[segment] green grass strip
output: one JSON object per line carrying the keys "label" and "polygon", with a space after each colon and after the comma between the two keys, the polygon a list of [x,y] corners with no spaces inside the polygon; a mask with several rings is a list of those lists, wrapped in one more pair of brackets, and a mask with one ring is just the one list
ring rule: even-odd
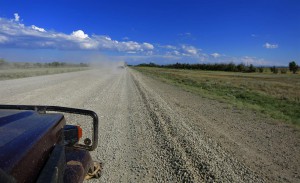
{"label": "green grass strip", "polygon": [[159,79],[163,81],[180,87],[184,89],[201,95],[206,97],[223,101],[238,106],[236,107],[252,109],[268,115],[275,119],[278,119],[293,123],[293,124],[300,125],[300,103],[283,99],[276,98],[256,91],[250,90],[246,88],[237,87],[220,83],[213,80],[200,80],[196,78],[191,78],[180,75],[175,73],[169,72],[163,72],[161,68],[158,73],[156,69],[133,68],[145,74]]}

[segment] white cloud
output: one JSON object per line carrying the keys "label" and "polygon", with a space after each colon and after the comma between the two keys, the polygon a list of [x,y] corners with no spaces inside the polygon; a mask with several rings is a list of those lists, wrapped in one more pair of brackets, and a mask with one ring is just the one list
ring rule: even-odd
{"label": "white cloud", "polygon": [[46,32],[44,28],[41,28],[34,25],[32,25],[31,28],[38,31],[42,32]]}
{"label": "white cloud", "polygon": [[[120,51],[131,50],[142,50],[143,52],[141,45],[139,43],[132,41],[127,41],[129,42],[124,42],[118,43],[120,42],[115,42],[114,46],[116,46]],[[113,41],[112,43],[114,43]]]}
{"label": "white cloud", "polygon": [[262,46],[268,49],[274,49],[279,47],[278,44],[271,44],[267,42]]}
{"label": "white cloud", "polygon": [[195,46],[182,45],[182,49],[185,54],[190,55],[197,55],[198,54],[198,50],[200,50],[194,47]]}
{"label": "white cloud", "polygon": [[148,43],[143,43],[143,45],[146,49],[150,50],[154,49],[154,46],[152,44]]}
{"label": "white cloud", "polygon": [[14,13],[14,18],[16,19],[14,19],[17,23],[20,19],[20,15],[19,17],[18,13]]}
{"label": "white cloud", "polygon": [[146,54],[148,56],[152,56],[153,55],[153,51],[147,51]]}
{"label": "white cloud", "polygon": [[70,34],[52,31],[48,31],[35,25],[29,26],[24,25],[17,21],[13,21],[4,18],[0,18],[0,44],[3,45],[7,44],[11,47],[22,48],[45,48],[66,49],[70,49],[101,50],[108,50],[124,52],[132,51],[133,52],[148,54],[153,53],[148,51],[154,50],[154,46],[148,42],[140,43],[133,41],[121,41],[114,40],[108,36],[96,35],[89,36],[82,30],[78,30],[74,31]]}
{"label": "white cloud", "polygon": [[179,57],[180,56],[184,56],[182,53],[176,50],[172,50],[174,51],[168,51],[164,54],[167,56],[174,56]]}
{"label": "white cloud", "polygon": [[90,37],[88,35],[83,32],[85,31],[79,30],[75,31],[73,31],[71,35],[71,36],[81,39],[85,39]]}
{"label": "white cloud", "polygon": [[160,45],[158,46],[162,48],[175,50],[178,48],[176,46],[170,45]]}
{"label": "white cloud", "polygon": [[219,53],[212,53],[211,56],[214,56],[212,57],[217,58],[221,56]]}
{"label": "white cloud", "polygon": [[189,57],[194,58],[198,60],[203,61],[207,59],[208,55],[200,51],[202,50],[194,46],[188,45],[182,45],[179,47],[168,45],[164,45],[166,46],[158,46],[162,48],[166,48],[169,49],[165,51],[164,55],[166,56],[183,57]]}
{"label": "white cloud", "polygon": [[240,61],[246,65],[252,64],[255,65],[267,65],[271,63],[267,61],[262,58],[258,58],[249,56],[244,56],[238,59],[239,61],[240,63]]}
{"label": "white cloud", "polygon": [[85,49],[98,49],[96,48],[100,45],[96,42],[92,41],[86,41],[88,42],[84,42],[80,43],[80,48]]}
{"label": "white cloud", "polygon": [[2,35],[0,35],[0,43],[4,43],[4,42],[8,41],[8,38]]}
{"label": "white cloud", "polygon": [[180,52],[176,50],[172,52],[174,53],[174,54],[178,56],[180,55]]}
{"label": "white cloud", "polygon": [[104,36],[104,40],[105,39],[109,41],[113,40],[109,37],[107,36]]}

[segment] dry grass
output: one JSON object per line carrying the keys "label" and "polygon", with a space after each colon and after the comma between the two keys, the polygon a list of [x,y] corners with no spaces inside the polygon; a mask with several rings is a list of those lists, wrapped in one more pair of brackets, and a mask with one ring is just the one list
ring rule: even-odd
{"label": "dry grass", "polygon": [[215,82],[220,85],[237,87],[255,91],[281,99],[288,99],[288,100],[300,102],[300,75],[286,74],[271,74],[249,73],[240,73],[226,72],[204,71],[174,70],[165,70],[162,72],[172,73],[185,78],[192,78],[198,81],[203,82]]}
{"label": "dry grass", "polygon": [[228,102],[229,103],[244,108],[248,108],[259,111],[272,117],[278,119],[291,122],[300,125],[300,74],[280,74],[248,73],[237,73],[231,72],[209,71],[181,70],[173,69],[153,68],[145,67],[134,67],[139,71],[150,76],[157,78],[165,82],[176,85],[185,89],[201,95],[207,97]]}
{"label": "dry grass", "polygon": [[88,67],[59,67],[57,68],[37,68],[19,69],[0,69],[0,80],[16,79],[19,78],[30,77],[44,75],[56,74],[60,73],[71,72],[81,71],[89,69]]}

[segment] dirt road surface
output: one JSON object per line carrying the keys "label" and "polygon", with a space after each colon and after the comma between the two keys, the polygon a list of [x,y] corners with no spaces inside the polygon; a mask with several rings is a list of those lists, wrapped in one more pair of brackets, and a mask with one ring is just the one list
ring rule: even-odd
{"label": "dirt road surface", "polygon": [[91,180],[87,182],[300,182],[300,134],[298,130],[287,125],[262,117],[256,113],[237,109],[226,104],[204,98],[149,78],[129,68],[123,69],[102,69],[35,77],[11,80],[0,81],[0,104],[21,104],[54,105],[82,108],[93,110],[97,113],[100,119],[99,136],[99,145],[96,151],[92,153],[93,158],[104,164],[101,180]]}

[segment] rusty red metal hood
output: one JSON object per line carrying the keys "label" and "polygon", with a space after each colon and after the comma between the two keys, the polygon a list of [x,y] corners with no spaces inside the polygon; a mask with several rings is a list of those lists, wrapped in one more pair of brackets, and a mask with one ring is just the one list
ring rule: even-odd
{"label": "rusty red metal hood", "polygon": [[12,176],[17,180],[20,180],[25,182],[35,180],[47,160],[49,154],[52,150],[53,146],[63,138],[61,133],[65,124],[64,118],[62,114],[40,114],[34,111],[6,110],[0,110],[0,167],[3,171]]}

